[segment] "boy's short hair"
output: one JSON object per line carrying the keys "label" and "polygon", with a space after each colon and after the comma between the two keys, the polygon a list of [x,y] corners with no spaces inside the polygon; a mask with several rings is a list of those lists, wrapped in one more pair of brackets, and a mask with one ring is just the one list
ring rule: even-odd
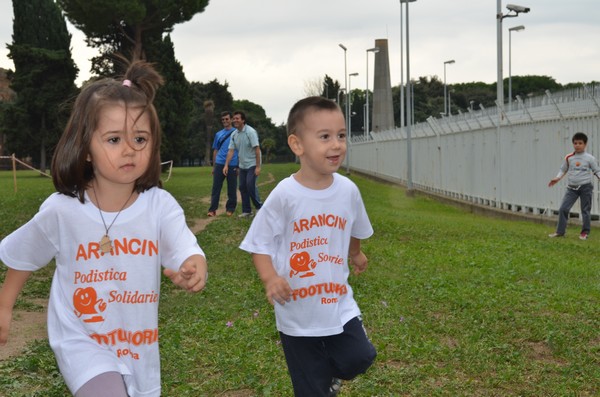
{"label": "boy's short hair", "polygon": [[304,119],[309,110],[318,110],[341,111],[341,109],[337,103],[329,99],[319,96],[310,96],[299,101],[294,104],[289,113],[287,123],[287,136],[296,134],[298,126]]}
{"label": "boy's short hair", "polygon": [[229,116],[231,119],[232,115],[232,112],[230,111],[222,111],[220,115],[222,117]]}
{"label": "boy's short hair", "polygon": [[585,145],[586,143],[587,145],[588,138],[586,134],[582,132],[578,132],[574,134],[572,138],[572,142],[573,144],[576,140],[583,141]]}

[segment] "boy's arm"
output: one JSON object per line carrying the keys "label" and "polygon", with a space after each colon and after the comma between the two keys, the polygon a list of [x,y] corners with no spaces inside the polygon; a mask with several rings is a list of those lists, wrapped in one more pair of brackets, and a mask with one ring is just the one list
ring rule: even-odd
{"label": "boy's arm", "polygon": [[561,166],[559,171],[557,175],[552,179],[550,181],[548,184],[549,188],[553,186],[564,177],[569,169],[569,159],[570,155],[568,155],[565,159],[565,160]]}
{"label": "boy's arm", "polygon": [[353,237],[351,237],[350,242],[349,253],[349,257],[352,262],[354,270],[354,274],[359,274],[363,272],[367,269],[368,263],[367,257],[361,250],[361,240]]}
{"label": "boy's arm", "polygon": [[292,290],[288,282],[283,278],[277,274],[273,266],[271,258],[269,255],[252,253],[252,257],[253,261],[260,278],[264,285],[266,294],[269,301],[272,305],[276,302],[282,305],[291,300]]}
{"label": "boy's arm", "polygon": [[8,338],[12,316],[13,308],[17,298],[32,272],[30,271],[22,271],[8,268],[2,288],[0,290],[0,345],[6,344]]}
{"label": "boy's arm", "polygon": [[556,176],[555,178],[551,179],[549,183],[548,184],[549,187],[551,187],[553,186],[561,180],[564,175],[564,174],[560,176]]}
{"label": "boy's arm", "polygon": [[189,292],[199,292],[205,287],[208,275],[207,270],[207,263],[204,256],[197,254],[189,257],[184,261],[177,272],[168,268],[163,271],[164,275],[170,278],[173,283]]}

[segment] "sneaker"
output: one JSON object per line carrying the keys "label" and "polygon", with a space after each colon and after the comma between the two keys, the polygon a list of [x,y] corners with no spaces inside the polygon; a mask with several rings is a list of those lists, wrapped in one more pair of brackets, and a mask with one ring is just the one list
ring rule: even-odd
{"label": "sneaker", "polygon": [[580,240],[587,240],[588,238],[588,233],[584,232],[582,232],[579,237]]}
{"label": "sneaker", "polygon": [[332,380],[329,390],[329,397],[333,397],[337,396],[340,390],[342,384],[342,380],[334,377]]}
{"label": "sneaker", "polygon": [[232,216],[234,212],[232,211],[227,211],[226,214],[229,218],[230,217]]}
{"label": "sneaker", "polygon": [[253,214],[250,212],[244,212],[237,216],[240,218],[244,218],[249,217]]}
{"label": "sneaker", "polygon": [[549,234],[548,237],[553,238],[560,237],[564,237],[564,234],[552,233],[553,234]]}
{"label": "sneaker", "polygon": [[207,214],[208,217],[215,217],[216,215],[216,211],[209,211]]}

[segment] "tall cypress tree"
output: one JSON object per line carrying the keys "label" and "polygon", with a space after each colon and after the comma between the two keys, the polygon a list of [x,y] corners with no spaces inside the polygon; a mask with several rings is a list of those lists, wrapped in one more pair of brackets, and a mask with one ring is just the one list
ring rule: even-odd
{"label": "tall cypress tree", "polygon": [[181,65],[175,58],[173,43],[169,34],[162,39],[158,38],[154,40],[145,39],[144,44],[148,61],[154,64],[165,80],[165,85],[158,90],[155,101],[155,105],[160,119],[163,132],[161,155],[164,160],[173,160],[175,164],[180,165],[189,144],[186,139],[186,135],[193,110],[192,93],[189,83],[186,78]]}
{"label": "tall cypress tree", "polygon": [[65,21],[58,6],[51,0],[31,0],[25,1],[13,0],[13,42],[8,45],[9,57],[14,61],[15,69],[11,81],[11,87],[17,94],[17,99],[9,108],[5,114],[3,127],[8,138],[8,144],[12,150],[22,156],[30,156],[43,171],[47,168],[47,158],[61,134],[65,113],[63,104],[75,94],[76,88],[74,83],[78,70],[71,56],[70,46],[71,36],[68,32]]}

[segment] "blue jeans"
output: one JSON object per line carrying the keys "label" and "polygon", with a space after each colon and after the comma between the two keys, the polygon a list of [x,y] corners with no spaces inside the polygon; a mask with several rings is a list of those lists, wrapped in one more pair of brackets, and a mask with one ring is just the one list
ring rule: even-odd
{"label": "blue jeans", "polygon": [[242,213],[252,213],[250,201],[252,201],[252,203],[257,210],[262,207],[262,203],[260,200],[258,189],[256,185],[257,176],[255,174],[255,167],[251,167],[247,169],[239,169],[239,186],[242,202]]}
{"label": "blue jeans", "polygon": [[567,188],[561,205],[559,211],[559,218],[556,233],[563,236],[565,234],[570,211],[572,207],[579,198],[580,202],[582,221],[582,226],[581,233],[590,233],[592,197],[593,193],[593,184],[590,183],[582,185],[577,189]]}
{"label": "blue jeans", "polygon": [[356,317],[346,323],[341,334],[319,337],[296,337],[287,335],[280,332],[280,337],[292,383],[295,397],[325,397],[329,395],[329,387],[333,377],[346,380],[350,380],[363,373],[371,366],[377,354],[375,349],[366,334],[360,318]]}
{"label": "blue jeans", "polygon": [[223,173],[224,164],[215,164],[214,166],[212,190],[211,195],[211,203],[209,211],[216,211],[218,207],[223,183],[226,178],[227,180],[227,194],[228,198],[226,204],[226,211],[231,212],[235,211],[237,204],[237,167],[229,167],[229,171],[227,177]]}

